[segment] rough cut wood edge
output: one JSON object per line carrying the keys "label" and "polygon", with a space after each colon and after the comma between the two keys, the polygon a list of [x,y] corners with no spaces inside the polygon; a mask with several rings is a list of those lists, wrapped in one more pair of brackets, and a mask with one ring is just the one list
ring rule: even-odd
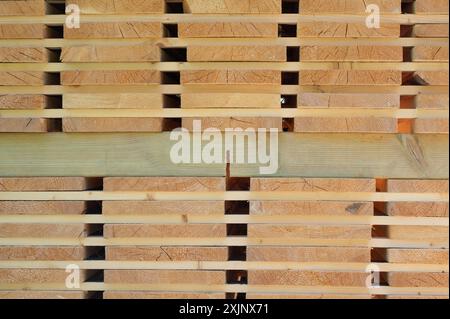
{"label": "rough cut wood edge", "polygon": [[2,0],[0,3],[0,16],[13,16],[32,15],[30,16],[37,15],[45,15],[45,0],[33,0],[21,1],[23,0],[15,1],[9,1],[11,0],[6,1]]}
{"label": "rough cut wood edge", "polygon": [[[353,14],[358,13],[366,13],[366,3],[362,1],[356,0],[333,1],[321,0],[301,0],[300,3],[300,13],[312,13],[316,14],[323,13],[349,13]],[[401,0],[386,1],[384,0],[374,0],[369,3],[374,4],[379,6],[381,12],[386,13],[401,13]]]}
{"label": "rough cut wood edge", "polygon": [[281,13],[281,0],[183,0],[183,4],[184,12],[194,14],[249,14],[277,14]]}
{"label": "rough cut wood edge", "polygon": [[234,22],[224,23],[220,22],[210,23],[191,23],[186,22],[178,24],[178,38],[257,38],[278,38],[278,25],[274,23],[261,23],[239,22]]}
{"label": "rough cut wood edge", "polygon": [[62,121],[62,127],[64,132],[103,132],[101,133],[110,132],[161,132],[163,129],[163,119],[157,118],[64,118]]}
{"label": "rough cut wood edge", "polygon": [[144,261],[228,261],[228,248],[224,247],[106,247],[106,260],[119,261],[131,261],[135,260]]}
{"label": "rough cut wood edge", "polygon": [[0,39],[41,39],[45,38],[48,34],[47,33],[47,27],[43,24],[0,24]]}
{"label": "rough cut wood edge", "polygon": [[144,13],[148,14],[153,13],[157,13],[161,14],[164,13],[164,8],[165,0],[147,0],[143,2],[134,0],[71,0],[71,3],[75,4],[79,6],[82,14],[140,14]]}
{"label": "rough cut wood edge", "polygon": [[203,177],[135,177],[117,177],[115,178],[104,178],[104,190],[107,191],[186,191],[190,192],[201,191],[226,191],[225,178]]}
{"label": "rough cut wood edge", "polygon": [[226,296],[225,293],[169,293],[159,292],[159,293],[132,291],[105,291],[103,294],[103,299],[179,299],[189,300],[192,299],[225,299]]}
{"label": "rough cut wood edge", "polygon": [[163,109],[163,95],[159,93],[80,93],[67,93],[63,95],[63,108],[68,109],[143,109]]}
{"label": "rough cut wood edge", "polygon": [[67,39],[136,39],[143,38],[148,39],[155,38],[155,39],[163,37],[163,28],[161,23],[157,22],[112,22],[106,23],[81,23],[79,28],[69,28],[64,24],[64,38]]}
{"label": "rough cut wood edge", "polygon": [[0,177],[0,191],[44,191],[63,190],[70,191],[96,189],[101,185],[101,180],[97,178],[71,177],[32,177],[28,178],[12,177],[13,178]]}
{"label": "rough cut wood edge", "polygon": [[96,71],[67,71],[61,72],[61,84],[64,85],[139,85],[160,84],[161,80],[160,72],[155,70],[132,70],[110,71]]}
{"label": "rough cut wood edge", "polygon": [[447,0],[415,0],[414,5],[414,12],[417,14],[443,14],[447,13],[448,16],[449,6],[449,4]]}

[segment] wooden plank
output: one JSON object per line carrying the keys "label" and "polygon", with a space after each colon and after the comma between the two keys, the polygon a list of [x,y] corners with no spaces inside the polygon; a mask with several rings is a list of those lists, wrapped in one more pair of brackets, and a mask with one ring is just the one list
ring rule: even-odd
{"label": "wooden plank", "polygon": [[84,190],[97,188],[101,185],[101,181],[99,179],[78,177],[37,177],[29,178],[11,177],[13,178],[0,177],[0,191],[47,191],[64,190],[69,191]]}
{"label": "wooden plank", "polygon": [[414,73],[413,77],[419,84],[424,85],[449,85],[449,81],[448,80],[449,76],[449,72],[447,71],[419,71]]}
{"label": "wooden plank", "polygon": [[[312,13],[316,14],[321,13],[349,13],[353,14],[358,13],[366,13],[366,8],[367,6],[365,2],[357,0],[344,0],[338,1],[316,0],[301,0],[300,3],[300,13]],[[373,0],[369,3],[379,6],[381,12],[388,13],[401,13],[401,0],[386,1],[384,0]]]}
{"label": "wooden plank", "polygon": [[43,72],[31,71],[16,71],[10,72],[0,71],[0,86],[9,86],[7,85],[16,86],[36,86],[45,84],[45,75]]}
{"label": "wooden plank", "polygon": [[68,28],[65,24],[64,29],[64,39],[121,39],[144,38],[163,38],[163,31],[162,24],[158,22],[103,22],[101,23],[81,23],[79,28]]}
{"label": "wooden plank", "polygon": [[405,240],[417,239],[418,240],[437,240],[448,241],[449,235],[449,227],[431,226],[394,226],[390,225],[392,226],[388,226],[388,232],[387,234],[390,239]]}
{"label": "wooden plank", "polygon": [[415,97],[414,106],[419,109],[421,108],[426,109],[448,109],[449,105],[449,95],[447,94],[419,94]]}
{"label": "wooden plank", "polygon": [[162,202],[158,201],[103,201],[103,207],[102,211],[104,215],[146,215],[150,213],[157,215],[158,214],[162,215],[167,214],[177,214],[194,215],[198,214],[219,215],[224,215],[225,207],[224,201],[166,201]]}
{"label": "wooden plank", "polygon": [[103,299],[175,299],[179,300],[181,299],[185,300],[198,299],[225,299],[225,293],[154,293],[148,292],[126,291],[105,291],[103,294]]}
{"label": "wooden plank", "polygon": [[300,70],[300,85],[309,85],[313,86],[318,85],[352,85],[356,86],[371,85],[402,85],[402,76],[400,71],[362,70]]}
{"label": "wooden plank", "polygon": [[0,39],[42,39],[46,37],[46,26],[43,24],[0,24]]}
{"label": "wooden plank", "polygon": [[[395,202],[389,202],[387,205],[387,213],[391,216],[443,217],[449,217],[449,207],[448,203],[424,202],[407,202],[403,203]],[[387,180],[387,188],[388,192],[409,192],[432,193],[448,193],[449,185],[448,180]]]}
{"label": "wooden plank", "polygon": [[144,44],[117,46],[101,46],[91,45],[72,47],[62,47],[61,60],[63,62],[160,62],[160,48],[152,43],[144,43]]}
{"label": "wooden plank", "polygon": [[[65,269],[0,269],[0,282],[3,284],[30,284],[37,283],[41,284],[56,283],[64,284],[66,279],[68,275],[65,271]],[[86,271],[80,271],[80,278],[83,282],[86,278]]]}
{"label": "wooden plank", "polygon": [[332,300],[341,299],[371,299],[372,295],[358,295],[336,294],[327,294],[325,293],[313,295],[303,294],[294,295],[292,294],[266,294],[250,293],[246,293],[246,299],[254,300],[267,299],[287,299],[291,300],[298,299],[334,299]]}
{"label": "wooden plank", "polygon": [[342,118],[334,118],[301,117],[295,118],[294,125],[294,132],[315,133],[323,132],[332,133],[344,133],[342,132],[351,133],[394,133],[398,132],[398,124],[397,119],[391,118],[360,117]]}
{"label": "wooden plank", "polygon": [[250,214],[253,215],[341,215],[346,216],[350,215],[365,216],[373,215],[374,208],[373,203],[355,202],[313,201],[250,201]]}
{"label": "wooden plank", "polygon": [[331,272],[299,271],[261,271],[248,271],[248,281],[249,285],[291,285],[308,286],[335,286],[358,287],[365,287],[365,282],[368,275],[364,273],[353,273]]}
{"label": "wooden plank", "polygon": [[317,107],[324,108],[324,107],[333,108],[400,108],[400,96],[396,94],[363,94],[365,93],[355,94],[319,93],[300,93],[298,96],[298,107]]}
{"label": "wooden plank", "polygon": [[281,85],[281,72],[273,70],[239,70],[227,69],[225,70],[193,70],[181,71],[181,84],[185,85],[202,84],[200,85],[211,84],[264,84]]}
{"label": "wooden plank", "polygon": [[183,3],[184,13],[203,14],[208,13],[211,14],[277,14],[281,13],[281,0],[184,0]]}
{"label": "wooden plank", "polygon": [[224,22],[206,23],[194,22],[192,23],[187,22],[178,24],[178,38],[241,38],[239,37],[248,38],[278,38],[278,25],[274,23],[261,23],[239,22]]}
{"label": "wooden plank", "polygon": [[[399,62],[403,61],[403,51],[402,47],[386,46],[310,46],[302,46],[300,52],[300,60],[307,62],[320,62],[324,61],[331,62],[359,61],[370,62],[385,62],[390,61]],[[441,53],[437,59],[440,60],[439,57],[445,53]]]}
{"label": "wooden plank", "polygon": [[12,95],[0,95],[0,109],[43,109],[46,107],[48,99],[43,95],[35,95],[17,94]]}
{"label": "wooden plank", "polygon": [[397,263],[420,264],[448,264],[449,260],[449,250],[420,249],[387,249],[386,256],[386,261],[390,263]]}
{"label": "wooden plank", "polygon": [[427,62],[431,61],[440,62],[448,62],[449,58],[449,52],[448,47],[443,47],[421,46],[417,46],[413,48],[412,55],[412,61],[417,62]]}
{"label": "wooden plank", "polygon": [[0,3],[0,16],[8,16],[15,15],[19,16],[24,15],[45,15],[45,0],[29,0],[25,1],[21,0],[2,0]]}
{"label": "wooden plank", "polygon": [[63,108],[72,109],[78,108],[97,109],[158,109],[163,107],[163,98],[162,94],[154,93],[78,93],[65,93],[63,96]]}
{"label": "wooden plank", "polygon": [[371,226],[295,226],[275,225],[277,226],[265,225],[256,225],[250,224],[248,227],[248,238],[297,238],[320,239],[371,239]]}
{"label": "wooden plank", "polygon": [[228,261],[228,248],[224,247],[106,247],[106,260],[123,261],[132,261],[136,260],[143,261]]}
{"label": "wooden plank", "polygon": [[0,291],[0,298],[3,299],[52,299],[50,300],[57,299],[85,299],[89,296],[87,293],[79,291]]}
{"label": "wooden plank", "polygon": [[416,14],[443,14],[447,13],[448,15],[449,8],[449,4],[447,0],[416,0],[414,3],[414,10]]}
{"label": "wooden plank", "polygon": [[330,191],[349,192],[353,191],[358,192],[373,192],[376,190],[375,179],[356,178],[354,179],[348,178],[272,178],[255,178],[251,180],[251,184],[250,189],[253,191],[296,191],[313,192]]}
{"label": "wooden plank", "polygon": [[87,226],[82,224],[60,224],[56,225],[52,224],[37,224],[33,225],[29,224],[0,224],[0,238],[13,238],[34,237],[57,238],[72,237],[76,238],[83,237],[87,235]]}
{"label": "wooden plank", "polygon": [[222,238],[227,236],[226,225],[151,225],[147,224],[127,225],[111,224],[104,226],[104,238],[127,238],[131,237],[136,238],[147,238],[170,237],[176,238],[191,237],[199,237]]}
{"label": "wooden plank", "polygon": [[[192,164],[173,164],[170,160],[170,151],[175,142],[170,140],[170,133],[146,134],[116,134],[65,134],[25,135],[4,134],[0,135],[0,148],[5,151],[0,153],[0,176],[119,176],[224,176],[225,164],[200,165]],[[279,134],[279,169],[273,177],[310,177],[409,178],[448,179],[448,135],[425,135],[341,134]],[[238,165],[232,164],[231,169],[232,176],[260,176],[259,164]],[[42,152],[40,145],[46,145],[46,152]]]}
{"label": "wooden plank", "polygon": [[38,48],[18,47],[14,48],[6,47],[0,47],[0,62],[3,63],[8,62],[6,63],[13,62],[34,62],[38,63],[48,62],[48,58],[49,54],[47,49],[43,48]]}
{"label": "wooden plank", "polygon": [[255,247],[247,247],[247,261],[272,262],[331,262],[366,263],[370,262],[371,258],[370,253],[370,249],[366,248],[352,248],[330,247]]}
{"label": "wooden plank", "polygon": [[414,123],[414,126],[413,131],[416,133],[441,134],[448,134],[449,132],[449,120],[447,119],[416,119]]}
{"label": "wooden plank", "polygon": [[155,70],[129,70],[125,71],[65,71],[61,72],[61,84],[64,85],[135,85],[158,84],[161,82],[160,72]]}
{"label": "wooden plank", "polygon": [[0,201],[0,215],[18,214],[19,215],[23,214],[28,215],[32,214],[41,215],[57,215],[61,214],[70,215],[75,215],[84,214],[87,210],[87,206],[86,202],[80,201],[60,201],[62,202],[54,201]]}
{"label": "wooden plank", "polygon": [[272,128],[276,129],[280,132],[284,131],[283,130],[283,126],[282,119],[273,117],[269,118],[265,117],[259,118],[249,118],[231,117],[227,118],[211,117],[206,118],[182,118],[182,127],[187,129],[191,131],[194,131],[193,121],[197,120],[201,120],[203,130],[210,128],[216,128],[223,132],[224,130],[229,128],[233,129],[237,128],[241,128],[244,130],[249,129],[255,129],[264,128],[268,129]]}
{"label": "wooden plank", "polygon": [[148,0],[144,1],[134,0],[71,0],[71,3],[79,6],[82,14],[125,14],[160,13],[160,14],[164,13],[164,8],[165,0]]}
{"label": "wooden plank", "polygon": [[285,62],[287,58],[286,48],[282,46],[256,45],[250,45],[244,46],[245,45],[222,46],[219,45],[215,46],[199,46],[189,46],[187,50],[187,61],[192,62]]}
{"label": "wooden plank", "polygon": [[419,38],[448,38],[449,34],[448,29],[449,28],[448,24],[418,24],[413,27],[413,36]]}
{"label": "wooden plank", "polygon": [[183,109],[204,108],[281,108],[281,97],[279,94],[261,93],[183,93],[181,96],[181,106]]}
{"label": "wooden plank", "polygon": [[179,191],[194,192],[217,191],[226,191],[225,178],[201,177],[157,177],[153,178],[149,177],[134,177],[136,178],[128,177],[124,178],[120,177],[114,178],[104,178],[104,190],[107,191]]}
{"label": "wooden plank", "polygon": [[190,271],[168,270],[105,270],[105,283],[116,283],[139,284],[151,283],[152,284],[188,284],[219,285],[225,284],[225,271]]}
{"label": "wooden plank", "polygon": [[329,38],[400,38],[400,24],[384,24],[379,27],[381,28],[369,28],[363,23],[352,23],[330,22],[325,22],[320,21],[316,22],[302,22],[298,23],[297,33],[299,37]]}
{"label": "wooden plank", "polygon": [[83,260],[87,257],[87,253],[84,247],[79,246],[65,247],[57,246],[59,247],[28,247],[6,246],[0,246],[0,260],[41,260],[48,261],[46,260],[65,261]]}
{"label": "wooden plank", "polygon": [[163,120],[159,118],[64,118],[62,121],[63,132],[68,132],[161,132],[163,129]]}
{"label": "wooden plank", "polygon": [[47,119],[31,118],[16,118],[18,119],[12,118],[10,119],[0,118],[0,133],[37,133],[48,132],[52,130],[53,126],[51,122]]}
{"label": "wooden plank", "polygon": [[448,273],[388,273],[388,281],[390,286],[395,287],[449,287],[449,277]]}

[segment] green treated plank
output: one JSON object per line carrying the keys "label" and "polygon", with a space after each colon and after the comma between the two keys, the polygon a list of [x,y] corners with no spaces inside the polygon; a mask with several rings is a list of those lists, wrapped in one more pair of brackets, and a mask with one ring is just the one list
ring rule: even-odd
{"label": "green treated plank", "polygon": [[[127,134],[117,133],[109,134],[97,133],[71,134],[59,133],[37,134],[8,134],[0,134],[0,176],[184,176],[223,176],[225,172],[225,164],[173,164],[170,159],[170,149],[176,143],[170,140],[169,133],[139,133]],[[343,134],[310,134],[284,133],[279,135],[279,157],[280,167],[276,174],[270,176],[391,178],[418,178],[441,179],[448,178],[448,135]],[[232,164],[231,170],[233,176],[259,176],[259,165],[242,165]]]}

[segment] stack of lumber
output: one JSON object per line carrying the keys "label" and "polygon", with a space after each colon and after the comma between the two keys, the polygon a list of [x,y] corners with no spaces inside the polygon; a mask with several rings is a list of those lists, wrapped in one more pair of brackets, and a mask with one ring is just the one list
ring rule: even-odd
{"label": "stack of lumber", "polygon": [[[367,27],[366,0],[8,0],[0,2],[0,298],[215,298],[220,299],[303,298],[448,298],[448,234],[448,0],[371,0],[381,11],[380,28]],[[195,130],[200,119],[202,129],[275,129],[278,133],[279,170],[273,175],[262,175],[258,165],[229,163],[175,163],[170,159],[171,146],[170,132],[176,127]],[[66,23],[65,5],[79,5],[81,20],[78,28]],[[80,268],[80,285],[74,288],[66,285],[69,264]]]}

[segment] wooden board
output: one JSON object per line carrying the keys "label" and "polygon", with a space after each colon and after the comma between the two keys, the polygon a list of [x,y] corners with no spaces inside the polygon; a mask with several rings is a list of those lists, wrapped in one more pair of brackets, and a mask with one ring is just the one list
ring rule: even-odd
{"label": "wooden board", "polygon": [[138,85],[159,84],[161,80],[159,71],[149,70],[142,70],[130,71],[126,71],[69,71],[61,72],[61,84],[64,85]]}
{"label": "wooden board", "polygon": [[45,74],[41,72],[28,71],[26,72],[20,71],[8,72],[0,71],[0,85],[5,86],[29,86],[29,85],[33,86],[44,85],[45,83]]}
{"label": "wooden board", "polygon": [[355,117],[351,118],[326,118],[302,117],[298,118],[295,118],[294,132],[309,132],[313,133],[324,132],[332,133],[336,132],[343,133],[341,132],[354,133],[396,133],[398,130],[398,123],[396,119],[390,118],[383,118],[363,117],[359,118]]}
{"label": "wooden board", "polygon": [[413,48],[412,55],[412,60],[416,62],[428,61],[443,62],[448,62],[449,56],[449,54],[448,47],[441,47],[421,46],[417,46]]}
{"label": "wooden board", "polygon": [[185,93],[181,95],[181,107],[184,108],[281,108],[280,94],[271,94],[235,93]]}
{"label": "wooden board", "polygon": [[83,214],[87,211],[88,207],[87,203],[80,201],[64,201],[60,202],[54,201],[0,201],[0,215],[12,214],[16,215],[52,215],[56,214],[75,215]]}
{"label": "wooden board", "polygon": [[72,47],[62,47],[61,62],[160,62],[160,48],[152,43],[150,42],[136,45],[122,46],[119,45],[115,46],[101,46],[91,45]]}
{"label": "wooden board", "polygon": [[163,124],[162,119],[158,118],[64,118],[62,122],[62,127],[64,132],[161,132],[163,129]]}
{"label": "wooden board", "polygon": [[267,117],[259,118],[241,118],[237,117],[221,118],[210,117],[206,119],[198,118],[182,118],[182,127],[187,129],[190,131],[194,131],[194,127],[193,123],[197,120],[197,121],[201,120],[203,130],[210,128],[216,128],[223,132],[225,129],[229,129],[242,128],[243,130],[250,129],[254,129],[256,130],[260,128],[272,129],[276,129],[280,132],[282,132],[283,128],[282,118],[265,118]]}
{"label": "wooden board", "polygon": [[76,93],[67,93],[63,95],[63,107],[69,109],[81,108],[88,109],[132,109],[130,108],[139,109],[158,109],[163,107],[163,97],[161,94],[153,93],[82,93],[84,94]]}
{"label": "wooden board", "polygon": [[413,27],[413,34],[415,37],[422,38],[448,38],[449,35],[448,30],[448,24],[418,24]]}
{"label": "wooden board", "polygon": [[7,63],[14,62],[27,62],[32,63],[46,62],[48,61],[49,53],[47,49],[43,48],[35,48],[19,47],[15,48],[5,47],[0,47],[0,62],[2,63],[9,62]]}
{"label": "wooden board", "polygon": [[25,1],[21,0],[7,0],[5,1],[0,1],[0,16],[7,16],[18,15],[16,16],[25,15],[45,15],[45,0],[29,0]]}
{"label": "wooden board", "polygon": [[299,37],[340,38],[396,38],[400,37],[400,25],[396,24],[384,24],[379,28],[369,28],[363,23],[351,23],[329,22],[299,22],[297,33]]}
{"label": "wooden board", "polygon": [[161,38],[163,35],[163,31],[162,24],[157,22],[111,22],[109,23],[81,23],[79,28],[68,28],[65,24],[64,29],[64,38],[69,39],[123,39],[144,38],[148,39],[153,38]]}
{"label": "wooden board", "polygon": [[149,213],[162,215],[167,214],[173,214],[194,215],[198,214],[219,215],[223,215],[225,208],[224,201],[166,201],[162,202],[158,201],[103,201],[103,214],[108,215],[148,215]]}
{"label": "wooden board", "polygon": [[67,261],[84,260],[88,255],[84,247],[79,246],[65,247],[27,247],[5,246],[0,246],[0,260],[41,260],[46,261],[50,260],[61,261]]}
{"label": "wooden board", "polygon": [[298,96],[298,107],[337,108],[347,108],[351,107],[360,108],[400,108],[400,96],[395,94],[378,94],[376,95],[360,93],[362,94],[314,93],[300,93]]}
{"label": "wooden board", "polygon": [[185,271],[163,270],[105,270],[105,283],[117,283],[140,284],[146,283],[157,284],[202,284],[206,286],[209,285],[218,285],[225,284],[225,271]]}
{"label": "wooden board", "polygon": [[449,6],[448,8],[449,5],[448,1],[444,0],[416,0],[414,3],[414,7],[416,15],[417,14],[443,14],[447,13],[448,15]]}
{"label": "wooden board", "polygon": [[0,298],[3,299],[49,299],[53,300],[60,299],[87,299],[89,295],[85,292],[77,291],[0,291]]}
{"label": "wooden board", "polygon": [[238,62],[282,62],[286,61],[286,49],[281,46],[270,46],[266,45],[252,46],[216,46],[189,46],[187,50],[187,62],[225,62],[229,61]]}
{"label": "wooden board", "polygon": [[21,118],[17,119],[6,119],[0,118],[0,133],[39,133],[48,132],[52,131],[53,127],[52,123],[48,119],[33,118],[25,119]]}
{"label": "wooden board", "polygon": [[365,263],[370,262],[371,258],[369,249],[363,248],[352,248],[330,247],[247,247],[247,261],[272,262],[330,262]]}
{"label": "wooden board", "polygon": [[206,70],[184,71],[181,72],[181,84],[186,85],[228,84],[262,84],[281,85],[281,72],[273,70],[238,70],[228,69],[226,70]]}
{"label": "wooden board", "polygon": [[368,274],[360,273],[342,273],[324,272],[302,271],[249,271],[248,276],[248,281],[250,285],[286,285],[309,286],[335,286],[358,287],[365,287],[365,282]]}
{"label": "wooden board", "polygon": [[449,287],[449,278],[448,273],[388,273],[388,279],[389,285],[393,287]]}
{"label": "wooden board", "polygon": [[192,192],[199,191],[197,192],[212,191],[224,191],[226,190],[224,178],[219,178],[185,177],[161,177],[153,178],[149,177],[135,178],[127,177],[129,178],[117,178],[104,178],[104,190],[109,191],[183,191]]}
{"label": "wooden board", "polygon": [[0,109],[42,109],[46,107],[48,100],[44,95],[0,95]]}
{"label": "wooden board", "polygon": [[[403,51],[401,47],[383,46],[354,46],[350,47],[344,46],[302,46],[300,52],[300,60],[307,62],[319,62],[323,61],[332,62],[359,61],[383,62],[394,61],[403,61]],[[438,53],[438,57],[434,60],[441,60],[441,56],[445,56],[445,52]],[[419,53],[416,53],[415,57],[421,59]],[[427,54],[431,54],[428,51]]]}
{"label": "wooden board", "polygon": [[[362,1],[354,0],[333,1],[319,0],[301,0],[300,3],[300,13],[318,13],[316,12],[324,13],[366,13],[366,3]],[[401,0],[386,1],[384,0],[373,0],[369,3],[373,4],[378,5],[381,11],[385,13],[401,13]]]}
{"label": "wooden board", "polygon": [[183,0],[183,4],[184,12],[196,14],[237,14],[274,14],[281,13],[281,0]]}
{"label": "wooden board", "polygon": [[94,178],[70,177],[37,177],[29,178],[11,177],[13,178],[0,177],[0,191],[36,191],[73,190],[71,191],[93,189],[98,188],[101,184],[101,180]]}
{"label": "wooden board", "polygon": [[[159,225],[143,224],[131,225],[112,224],[108,225],[105,225],[103,234],[105,238],[151,238],[170,237],[177,238],[202,237],[219,238],[226,237],[226,225]],[[0,237],[1,235],[1,227],[0,229]]]}
{"label": "wooden board", "polygon": [[198,299],[225,299],[225,293],[155,293],[147,292],[125,291],[120,292],[118,291],[106,291],[103,295],[103,299],[175,299],[179,300],[181,299],[185,300]]}
{"label": "wooden board", "polygon": [[249,38],[276,38],[278,35],[278,25],[273,23],[261,23],[239,22],[218,22],[214,23],[182,23],[178,24],[178,37],[181,38]]}
{"label": "wooden board", "polygon": [[164,13],[164,0],[147,0],[143,2],[138,0],[71,0],[71,3],[79,6],[82,14],[116,14],[147,13]]}
{"label": "wooden board", "polygon": [[45,25],[41,24],[0,24],[0,39],[41,39],[45,38],[47,34],[46,32],[47,30]]}
{"label": "wooden board", "polygon": [[388,249],[386,254],[386,258],[387,262],[394,263],[422,264],[448,264],[449,258],[449,250],[420,249]]}
{"label": "wooden board", "polygon": [[[314,71],[304,70],[300,72],[300,85],[352,85],[356,86],[371,85],[401,85],[402,81],[401,76],[401,72],[397,71],[383,71],[375,70],[377,71],[355,70],[322,70]],[[430,79],[429,81],[437,82],[439,79]]]}
{"label": "wooden board", "polygon": [[106,247],[106,260],[123,261],[132,261],[136,260],[143,261],[228,261],[228,248],[224,247],[151,247],[147,246],[145,247]]}

